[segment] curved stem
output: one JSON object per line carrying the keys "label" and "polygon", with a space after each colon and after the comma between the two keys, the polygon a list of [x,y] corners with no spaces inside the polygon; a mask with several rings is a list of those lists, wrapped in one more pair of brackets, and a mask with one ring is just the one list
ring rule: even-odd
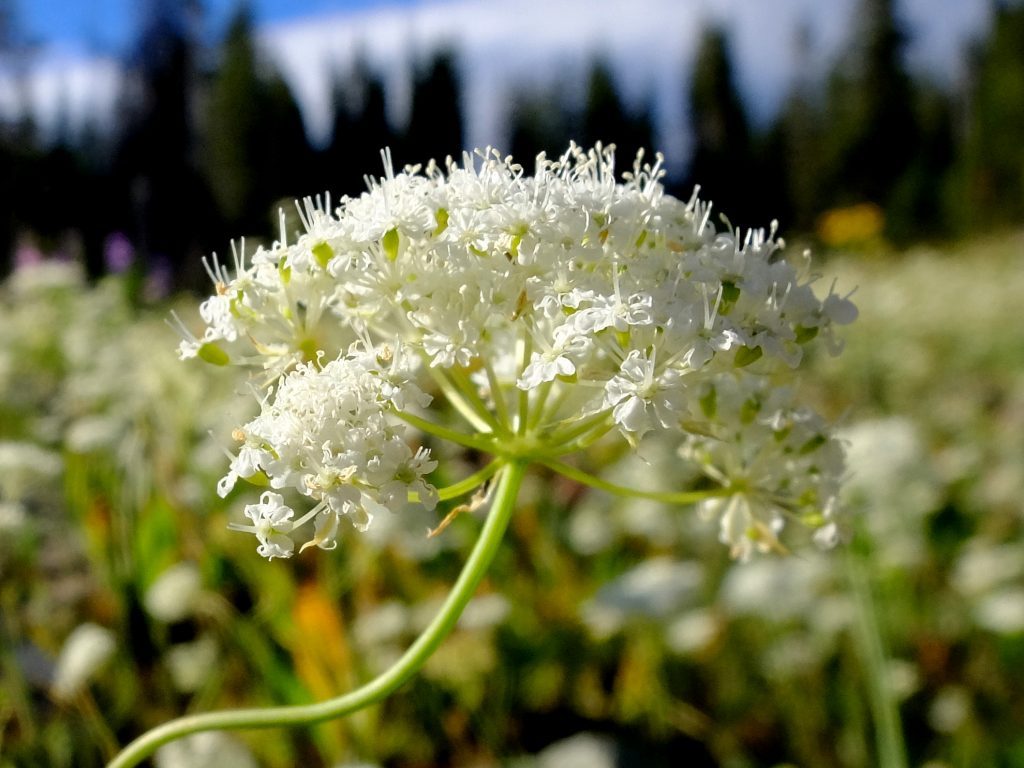
{"label": "curved stem", "polygon": [[197,732],[213,730],[263,728],[313,724],[337,718],[361,709],[386,697],[418,671],[454,627],[463,610],[472,597],[497,551],[512,513],[527,463],[514,461],[504,467],[492,506],[476,543],[461,573],[439,612],[424,631],[394,665],[373,680],[353,691],[330,700],[308,705],[231,710],[181,717],[153,729],[131,742],[106,768],[129,768],[136,765],[163,744]]}
{"label": "curved stem", "polygon": [[539,463],[568,478],[588,486],[619,496],[650,499],[670,504],[692,504],[711,498],[727,496],[732,494],[733,490],[729,488],[717,488],[699,491],[679,492],[648,491],[621,486],[604,480],[556,459],[540,458]]}

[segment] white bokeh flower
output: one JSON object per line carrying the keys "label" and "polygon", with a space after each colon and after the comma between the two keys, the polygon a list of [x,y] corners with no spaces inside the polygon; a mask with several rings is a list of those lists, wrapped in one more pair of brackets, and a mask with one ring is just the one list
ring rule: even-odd
{"label": "white bokeh flower", "polygon": [[181,621],[194,613],[202,594],[202,579],[198,568],[193,562],[184,562],[173,565],[162,572],[147,590],[143,598],[143,604],[149,614],[162,622],[169,623]]}
{"label": "white bokeh flower", "polygon": [[82,691],[89,681],[110,659],[115,654],[117,644],[114,632],[93,623],[85,623],[76,627],[66,639],[58,657],[50,690],[54,697],[63,701],[69,701]]}
{"label": "white bokeh flower", "polygon": [[155,752],[154,761],[157,768],[257,768],[258,764],[247,747],[243,743],[229,735],[218,731],[196,733],[163,745]]}

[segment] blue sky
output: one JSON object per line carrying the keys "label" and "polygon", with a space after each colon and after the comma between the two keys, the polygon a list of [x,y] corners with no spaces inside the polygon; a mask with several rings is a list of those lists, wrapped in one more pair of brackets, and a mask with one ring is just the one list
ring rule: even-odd
{"label": "blue sky", "polygon": [[[138,30],[141,15],[150,0],[7,0],[13,3],[22,29],[31,41],[76,52],[118,54],[123,53]],[[416,0],[250,0],[249,4],[258,23],[283,21],[332,12],[356,11],[379,6],[405,6],[415,4]],[[241,0],[199,0],[205,16],[205,26],[210,34],[217,34]]]}

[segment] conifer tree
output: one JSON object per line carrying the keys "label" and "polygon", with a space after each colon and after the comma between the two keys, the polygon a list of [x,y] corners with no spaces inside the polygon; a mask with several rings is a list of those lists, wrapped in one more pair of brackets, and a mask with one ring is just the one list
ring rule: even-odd
{"label": "conifer tree", "polygon": [[252,23],[248,10],[243,7],[234,16],[222,46],[220,65],[211,84],[205,122],[204,167],[211,189],[227,230],[262,235],[271,234],[277,201],[309,193],[312,158],[300,111],[287,85],[278,72],[258,54],[252,34]]}
{"label": "conifer tree", "polygon": [[780,180],[779,187],[783,197],[778,216],[784,228],[807,232],[812,228],[817,215],[821,213],[821,186],[825,169],[822,161],[821,152],[823,115],[819,95],[819,83],[811,78],[811,39],[809,29],[802,25],[794,38],[796,74],[790,90],[769,133],[768,145],[762,155],[765,160],[764,168],[770,174],[775,173]]}
{"label": "conifer tree", "polygon": [[583,145],[588,146],[600,141],[606,145],[612,143],[616,145],[619,162],[631,165],[639,149],[644,148],[650,160],[653,147],[653,131],[648,110],[633,114],[627,109],[617,91],[610,67],[606,62],[599,60],[592,65],[586,90],[586,101],[581,119],[580,136]]}
{"label": "conifer tree", "polygon": [[976,52],[974,57],[965,154],[960,172],[962,184],[959,191],[970,203],[960,207],[965,224],[976,227],[1024,222],[1024,85],[1024,5],[1018,3],[996,2],[991,35]]}
{"label": "conifer tree", "polygon": [[464,148],[464,140],[460,85],[453,52],[443,50],[435,53],[425,68],[418,71],[415,77],[410,111],[401,151],[395,159],[397,167],[409,162],[422,162],[427,158],[434,158],[441,162],[448,155],[458,158]]}
{"label": "conifer tree", "polygon": [[[0,122],[0,179],[5,179],[6,183],[0,184],[0,277],[5,273],[10,254],[13,249],[17,225],[16,208],[21,195],[19,182],[20,158],[19,146],[24,146],[24,142],[19,140],[17,125],[20,120],[7,118]],[[9,72],[23,60],[24,45],[15,0],[0,0],[0,64]]]}
{"label": "conifer tree", "polygon": [[352,173],[351,164],[352,158],[346,143],[351,140],[358,117],[354,108],[352,91],[357,75],[354,71],[348,78],[336,70],[332,73],[331,92],[331,118],[330,137],[328,143],[320,152],[320,172],[318,176],[319,186],[334,193],[336,185],[345,186]]}
{"label": "conifer tree", "polygon": [[255,201],[257,167],[250,163],[257,122],[264,117],[257,112],[262,88],[257,74],[256,54],[251,35],[251,21],[247,9],[240,8],[230,23],[221,48],[220,59],[209,93],[204,134],[204,168],[215,200],[226,225],[235,229],[246,225]]}
{"label": "conifer tree", "polygon": [[725,30],[710,26],[703,32],[691,80],[688,103],[692,128],[693,148],[689,167],[687,188],[700,185],[703,196],[714,201],[736,221],[752,222],[759,192],[754,186],[759,175],[754,172],[751,130],[736,84]]}
{"label": "conifer tree", "polygon": [[335,196],[360,194],[364,188],[364,176],[380,174],[382,167],[380,153],[385,147],[396,151],[396,137],[388,120],[384,86],[379,76],[372,72],[367,62],[360,56],[346,79],[336,75],[332,90],[332,108],[333,114],[331,140],[322,153],[324,175],[319,186]]}
{"label": "conifer tree", "polygon": [[528,171],[533,169],[532,161],[543,150],[549,157],[559,155],[568,145],[572,132],[570,127],[571,117],[564,108],[565,101],[556,89],[534,93],[523,90],[513,94],[509,101],[509,108],[506,121],[510,126],[509,151]]}
{"label": "conifer tree", "polygon": [[823,149],[830,166],[830,177],[826,186],[833,191],[832,205],[869,201],[885,206],[898,182],[910,166],[919,142],[913,82],[906,70],[903,57],[907,38],[895,16],[893,0],[859,0],[854,16],[856,23],[851,43],[831,76],[827,96],[828,140]]}
{"label": "conifer tree", "polygon": [[921,239],[933,240],[952,236],[961,228],[956,212],[963,204],[951,195],[957,155],[957,141],[954,130],[955,112],[952,97],[942,89],[920,82],[915,88],[916,94],[915,114],[917,142],[905,171],[895,184],[889,198],[886,212],[888,217],[887,232],[890,239],[899,246]]}
{"label": "conifer tree", "polygon": [[277,204],[284,199],[290,206],[292,200],[316,191],[313,186],[313,151],[309,143],[301,110],[290,87],[278,71],[266,65],[260,82],[262,87],[260,106],[264,119],[260,120],[253,140],[254,148],[251,160],[260,172],[256,187],[256,214],[262,213],[265,221],[270,221],[276,234]]}
{"label": "conifer tree", "polygon": [[195,266],[197,255],[210,250],[208,238],[208,196],[197,166],[195,125],[193,119],[197,87],[195,4],[165,0],[151,0],[146,7],[142,31],[129,64],[129,72],[120,107],[122,130],[115,153],[114,166],[117,187],[122,191],[111,219],[116,227],[127,230],[144,258],[155,256],[171,260],[183,285],[199,279]]}

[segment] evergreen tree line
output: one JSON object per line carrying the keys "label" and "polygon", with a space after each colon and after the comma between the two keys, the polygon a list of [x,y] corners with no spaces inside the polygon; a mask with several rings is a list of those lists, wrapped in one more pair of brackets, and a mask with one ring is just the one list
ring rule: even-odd
{"label": "evergreen tree line", "polygon": [[[4,125],[0,139],[0,254],[12,254],[29,234],[44,251],[69,250],[84,256],[91,273],[104,272],[127,246],[150,268],[165,264],[178,287],[203,286],[199,255],[220,249],[238,234],[274,238],[279,203],[317,191],[357,195],[365,174],[381,172],[380,147],[391,146],[395,165],[458,154],[464,148],[458,71],[453,53],[441,50],[416,71],[408,119],[400,131],[388,120],[384,84],[365,62],[334,76],[332,139],[322,149],[310,146],[296,101],[280,74],[259,54],[249,14],[240,10],[213,55],[197,43],[195,15],[176,0],[153,0],[126,79],[115,126],[93,125],[73,137],[64,126],[56,142],[43,146],[32,123],[24,119]],[[846,51],[825,79],[800,76],[774,122],[765,131],[753,128],[738,92],[725,28],[704,31],[687,93],[681,94],[690,117],[692,155],[685,177],[668,180],[671,192],[687,198],[695,185],[738,225],[761,225],[777,217],[787,232],[813,232],[825,211],[868,203],[879,213],[887,240],[899,245],[923,238],[937,239],[1024,221],[1024,9],[1024,4],[996,4],[991,34],[971,52],[969,86],[952,94],[910,75],[902,58],[907,39],[895,16],[892,0],[860,0],[857,25]],[[537,152],[560,153],[571,138],[582,144],[614,142],[629,163],[638,147],[655,147],[650,106],[632,111],[622,101],[608,65],[593,63],[581,108],[572,110],[561,92],[521,93],[508,104],[509,151],[526,164]],[[0,17],[0,49],[12,47],[10,24]],[[807,38],[796,40],[798,58],[807,59]]]}

